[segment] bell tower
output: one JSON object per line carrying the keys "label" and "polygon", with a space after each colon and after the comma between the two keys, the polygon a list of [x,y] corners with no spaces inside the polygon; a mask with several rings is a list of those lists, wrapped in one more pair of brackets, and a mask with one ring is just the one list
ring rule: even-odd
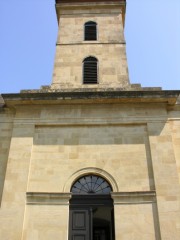
{"label": "bell tower", "polygon": [[56,90],[87,89],[101,90],[109,88],[116,89],[128,90],[131,86],[129,82],[126,55],[126,46],[124,38],[124,24],[126,4],[126,0],[75,0],[56,0],[56,10],[59,28],[57,42],[52,84],[50,88]]}

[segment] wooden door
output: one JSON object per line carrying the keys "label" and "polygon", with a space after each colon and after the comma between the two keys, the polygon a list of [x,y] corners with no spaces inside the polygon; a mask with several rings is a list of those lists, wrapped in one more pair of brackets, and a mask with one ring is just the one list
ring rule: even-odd
{"label": "wooden door", "polygon": [[69,233],[69,240],[91,240],[92,234],[92,229],[91,225],[92,219],[91,221],[92,216],[91,215],[91,211],[88,209],[70,209],[70,221],[69,228],[70,226]]}

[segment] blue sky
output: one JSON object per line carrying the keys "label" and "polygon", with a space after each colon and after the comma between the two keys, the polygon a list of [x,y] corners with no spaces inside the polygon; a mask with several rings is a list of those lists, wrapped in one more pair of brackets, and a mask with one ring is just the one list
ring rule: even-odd
{"label": "blue sky", "polygon": [[[52,80],[52,75],[55,50],[55,46],[57,35],[57,22],[55,13],[54,0],[0,0],[0,93],[17,93],[22,89],[38,89],[42,85],[49,85]],[[151,87],[161,86],[164,90],[180,89],[180,0],[127,0],[127,7],[125,33],[130,79],[131,83],[140,83],[144,87],[148,86]]]}

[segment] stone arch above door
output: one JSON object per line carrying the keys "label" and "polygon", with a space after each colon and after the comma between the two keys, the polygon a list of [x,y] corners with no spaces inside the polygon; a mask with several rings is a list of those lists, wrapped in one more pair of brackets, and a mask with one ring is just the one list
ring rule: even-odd
{"label": "stone arch above door", "polygon": [[112,188],[113,192],[118,192],[118,188],[117,184],[115,180],[109,173],[102,169],[98,168],[91,167],[89,168],[84,168],[79,170],[75,172],[70,176],[69,177],[66,182],[63,189],[63,192],[70,192],[73,184],[77,180],[82,176],[83,177],[85,175],[92,174],[97,175],[103,178],[108,181]]}

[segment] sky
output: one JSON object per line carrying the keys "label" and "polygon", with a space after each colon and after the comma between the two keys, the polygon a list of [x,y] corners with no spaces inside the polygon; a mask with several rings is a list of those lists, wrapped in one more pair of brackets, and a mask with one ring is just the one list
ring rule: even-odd
{"label": "sky", "polygon": [[[23,89],[39,89],[41,85],[50,85],[52,81],[52,77],[58,26],[55,11],[55,0],[0,0],[0,93],[18,93]],[[139,83],[144,87],[162,87],[163,90],[180,90],[180,0],[127,0],[125,30],[125,34],[130,83]]]}

